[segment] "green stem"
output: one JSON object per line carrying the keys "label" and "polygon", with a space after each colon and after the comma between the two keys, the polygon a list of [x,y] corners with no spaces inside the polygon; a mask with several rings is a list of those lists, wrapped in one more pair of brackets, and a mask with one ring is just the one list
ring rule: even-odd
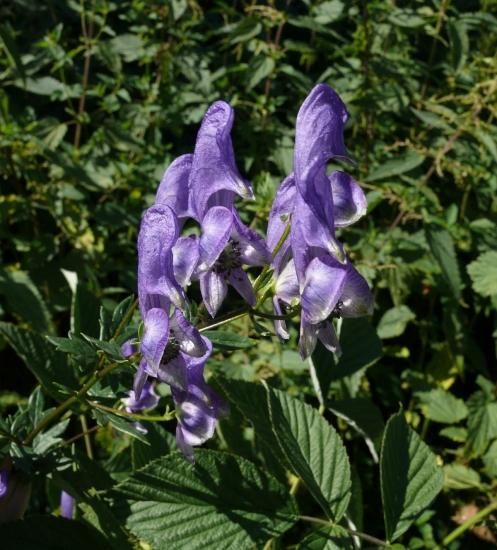
{"label": "green stem", "polygon": [[140,414],[132,413],[119,409],[112,408],[93,401],[88,401],[87,399],[86,403],[91,407],[111,413],[115,415],[131,419],[140,421],[140,420],[156,422],[165,421],[173,419],[176,415],[175,411],[170,411],[166,410],[165,414],[160,416],[158,415],[144,415]]}
{"label": "green stem", "polygon": [[434,550],[439,550],[446,547],[451,543],[489,515],[495,510],[497,510],[497,501],[494,501],[481,510],[476,514],[463,523],[446,536],[443,540],[441,544],[436,546]]}
{"label": "green stem", "polygon": [[83,413],[80,416],[80,422],[82,427],[85,446],[86,452],[87,452],[87,456],[91,459],[93,459],[93,453],[90,435],[89,432],[86,417]]}
{"label": "green stem", "polygon": [[100,370],[95,372],[83,386],[74,394],[63,402],[48,415],[42,419],[39,423],[28,435],[24,441],[25,446],[31,444],[35,437],[54,421],[64,414],[70,407],[81,399],[90,389],[96,382],[105,377],[109,373],[122,365],[119,363],[113,363]]}

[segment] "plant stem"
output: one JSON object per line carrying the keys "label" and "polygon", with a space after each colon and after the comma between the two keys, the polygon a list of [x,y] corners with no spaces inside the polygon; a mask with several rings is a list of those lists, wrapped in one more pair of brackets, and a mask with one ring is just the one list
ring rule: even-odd
{"label": "plant stem", "polygon": [[446,547],[451,543],[489,515],[495,510],[497,510],[497,500],[492,502],[473,516],[459,526],[446,536],[443,540],[441,544],[436,546],[434,550],[439,550]]}
{"label": "plant stem", "polygon": [[82,427],[84,440],[86,449],[87,455],[90,459],[93,459],[93,453],[92,446],[87,423],[86,417],[83,413],[80,416],[80,422]]}
{"label": "plant stem", "polygon": [[[389,548],[389,544],[385,541],[368,534],[350,529],[340,524],[340,527],[352,535],[358,537],[371,543],[377,546]],[[310,516],[300,515],[298,517],[300,520],[319,525],[328,527],[332,527],[335,525],[333,522]]]}
{"label": "plant stem", "polygon": [[86,403],[91,407],[105,411],[114,414],[114,415],[132,419],[135,420],[142,420],[155,422],[171,420],[175,417],[175,411],[167,411],[163,416],[155,415],[145,415],[127,412],[128,411],[113,408],[101,404],[96,402],[87,400]]}

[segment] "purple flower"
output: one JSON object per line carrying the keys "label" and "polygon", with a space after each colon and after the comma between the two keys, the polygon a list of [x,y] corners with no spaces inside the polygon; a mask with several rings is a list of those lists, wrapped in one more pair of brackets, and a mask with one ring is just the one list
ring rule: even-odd
{"label": "purple flower", "polygon": [[63,518],[70,519],[74,519],[75,505],[75,499],[69,494],[65,491],[61,491],[60,502],[60,513]]}
{"label": "purple flower", "polygon": [[199,278],[203,300],[209,313],[214,317],[226,296],[229,283],[251,305],[255,305],[255,295],[248,276],[241,265],[260,266],[269,263],[271,258],[263,238],[254,231],[244,225],[234,206],[235,194],[252,199],[253,193],[250,183],[242,178],[236,166],[230,134],[233,121],[233,109],[226,103],[218,101],[209,108],[204,118],[198,134],[192,164],[190,179],[190,190],[196,218],[201,226],[201,234],[199,244],[199,261],[196,271]]}
{"label": "purple flower", "polygon": [[178,446],[188,460],[193,462],[193,447],[200,445],[213,436],[218,417],[227,412],[225,403],[219,397],[205,382],[203,373],[206,362],[212,351],[212,344],[207,338],[203,338],[205,353],[200,357],[194,357],[181,351],[179,345],[167,352],[161,365],[158,376],[160,380],[170,385],[177,412],[178,423],[176,430],[176,438]]}
{"label": "purple flower", "polygon": [[156,407],[159,401],[159,397],[155,392],[153,384],[149,379],[144,384],[138,399],[133,389],[128,393],[128,397],[122,400],[125,406],[127,412],[134,413],[152,409]]}
{"label": "purple flower", "polygon": [[7,470],[3,469],[1,470],[0,471],[0,499],[2,499],[7,493],[8,489],[9,475]]}
{"label": "purple flower", "polygon": [[[372,307],[372,296],[366,282],[348,261],[342,246],[336,238],[335,228],[351,225],[366,213],[367,201],[359,185],[344,172],[334,171],[329,177],[326,173],[326,162],[333,158],[349,159],[343,141],[343,132],[348,116],[345,106],[337,94],[328,85],[320,84],[314,88],[304,102],[297,116],[294,162],[294,173],[284,180],[278,190],[270,215],[267,242],[272,251],[283,234],[286,224],[291,223],[290,237],[275,256],[272,263],[275,280],[274,313],[282,315],[281,304],[296,305],[299,301],[302,309],[299,349],[304,359],[311,354],[318,338],[331,351],[338,350],[338,342],[331,320],[335,317],[347,317],[369,314]],[[284,321],[276,321],[275,329],[282,338],[289,338]]]}

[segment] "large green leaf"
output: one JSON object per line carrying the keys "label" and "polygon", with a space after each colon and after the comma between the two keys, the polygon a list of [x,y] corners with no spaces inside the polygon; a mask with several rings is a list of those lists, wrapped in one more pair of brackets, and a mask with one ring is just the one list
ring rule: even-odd
{"label": "large green leaf", "polygon": [[153,462],[135,473],[117,488],[118,497],[125,497],[129,505],[129,514],[126,520],[127,527],[137,536],[148,542],[155,548],[195,550],[199,548],[217,550],[235,548],[239,550],[262,547],[269,538],[280,535],[293,525],[297,511],[294,499],[290,496],[286,487],[246,459],[225,453],[201,449],[196,452],[196,463],[192,466],[179,453],[174,453]]}
{"label": "large green leaf", "polygon": [[433,226],[426,227],[426,237],[432,253],[439,265],[445,280],[453,296],[458,300],[460,300],[462,284],[453,239],[449,232],[441,228]]}
{"label": "large green leaf", "polygon": [[311,494],[328,516],[338,520],[343,516],[350,498],[351,486],[350,467],[346,451],[339,436],[332,426],[311,406],[281,391],[237,380],[223,380],[219,383],[230,399],[253,424],[256,432],[274,452],[279,453],[286,464],[304,483]]}
{"label": "large green leaf", "polygon": [[382,446],[380,463],[381,489],[387,540],[393,541],[405,532],[416,518],[431,502],[443,487],[443,476],[442,469],[437,465],[435,456],[415,431],[408,427],[402,410],[389,419],[385,429]]}
{"label": "large green leaf", "polygon": [[67,397],[68,389],[77,389],[77,382],[72,371],[68,366],[65,354],[57,351],[47,340],[37,333],[21,328],[9,323],[0,322],[0,332],[23,360],[42,386],[55,398]]}
{"label": "large green leaf", "polygon": [[373,170],[371,172],[367,178],[368,181],[375,181],[392,177],[408,172],[419,166],[424,161],[424,157],[416,151],[409,151],[406,153],[391,160],[386,161]]}
{"label": "large green leaf", "polygon": [[415,319],[415,315],[410,308],[404,305],[403,305],[389,309],[385,312],[380,320],[378,327],[378,334],[382,339],[386,339],[396,337],[402,335],[408,323],[414,319]]}
{"label": "large green leaf", "polygon": [[101,533],[89,525],[76,521],[47,515],[45,516],[36,516],[23,520],[5,523],[0,525],[0,537],[2,550],[65,550],[69,549],[74,550],[109,550],[109,544]]}
{"label": "large green leaf", "polygon": [[474,261],[468,265],[467,269],[472,281],[473,289],[478,293],[484,296],[490,296],[497,295],[497,251],[490,251],[482,254]]}

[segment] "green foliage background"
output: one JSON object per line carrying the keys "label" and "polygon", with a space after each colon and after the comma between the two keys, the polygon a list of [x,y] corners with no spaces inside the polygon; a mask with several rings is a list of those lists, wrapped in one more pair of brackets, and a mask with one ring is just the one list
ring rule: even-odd
{"label": "green foliage background", "polygon": [[[352,479],[359,477],[364,497],[355,523],[362,529],[382,537],[378,474],[363,474],[378,450],[384,421],[403,404],[406,418],[444,465],[445,490],[402,539],[411,548],[431,548],[455,526],[451,517],[468,504],[481,509],[495,498],[497,467],[497,398],[495,390],[497,335],[497,8],[496,0],[371,1],[201,2],[182,0],[53,0],[46,2],[8,0],[0,5],[0,319],[45,335],[66,336],[69,329],[98,337],[98,304],[110,309],[136,289],[136,234],[142,210],[150,204],[163,171],[175,156],[192,151],[198,125],[209,104],[219,98],[229,101],[237,111],[233,139],[240,170],[255,183],[256,202],[241,205],[242,215],[263,232],[277,185],[292,169],[293,130],[298,107],[314,84],[325,81],[335,88],[347,104],[351,115],[345,141],[358,166],[350,170],[368,194],[369,215],[343,235],[350,256],[374,288],[376,306],[372,323],[343,324],[344,357],[332,367],[315,358],[319,390],[293,348],[282,348],[275,339],[261,338],[246,321],[237,328],[257,344],[234,352],[219,351],[210,367],[213,373],[252,381],[266,379],[293,395],[326,407],[326,415],[345,439],[353,468]],[[0,336],[0,409],[7,415],[26,400],[37,382],[15,353],[9,333]],[[215,445],[242,450],[251,438],[235,439],[243,418],[235,409]],[[497,536],[491,520],[483,533],[466,533],[452,548],[482,547]],[[102,436],[96,440],[102,460],[116,460],[121,450]],[[52,506],[40,483],[31,506],[34,514]],[[76,301],[69,283],[77,273]]]}

